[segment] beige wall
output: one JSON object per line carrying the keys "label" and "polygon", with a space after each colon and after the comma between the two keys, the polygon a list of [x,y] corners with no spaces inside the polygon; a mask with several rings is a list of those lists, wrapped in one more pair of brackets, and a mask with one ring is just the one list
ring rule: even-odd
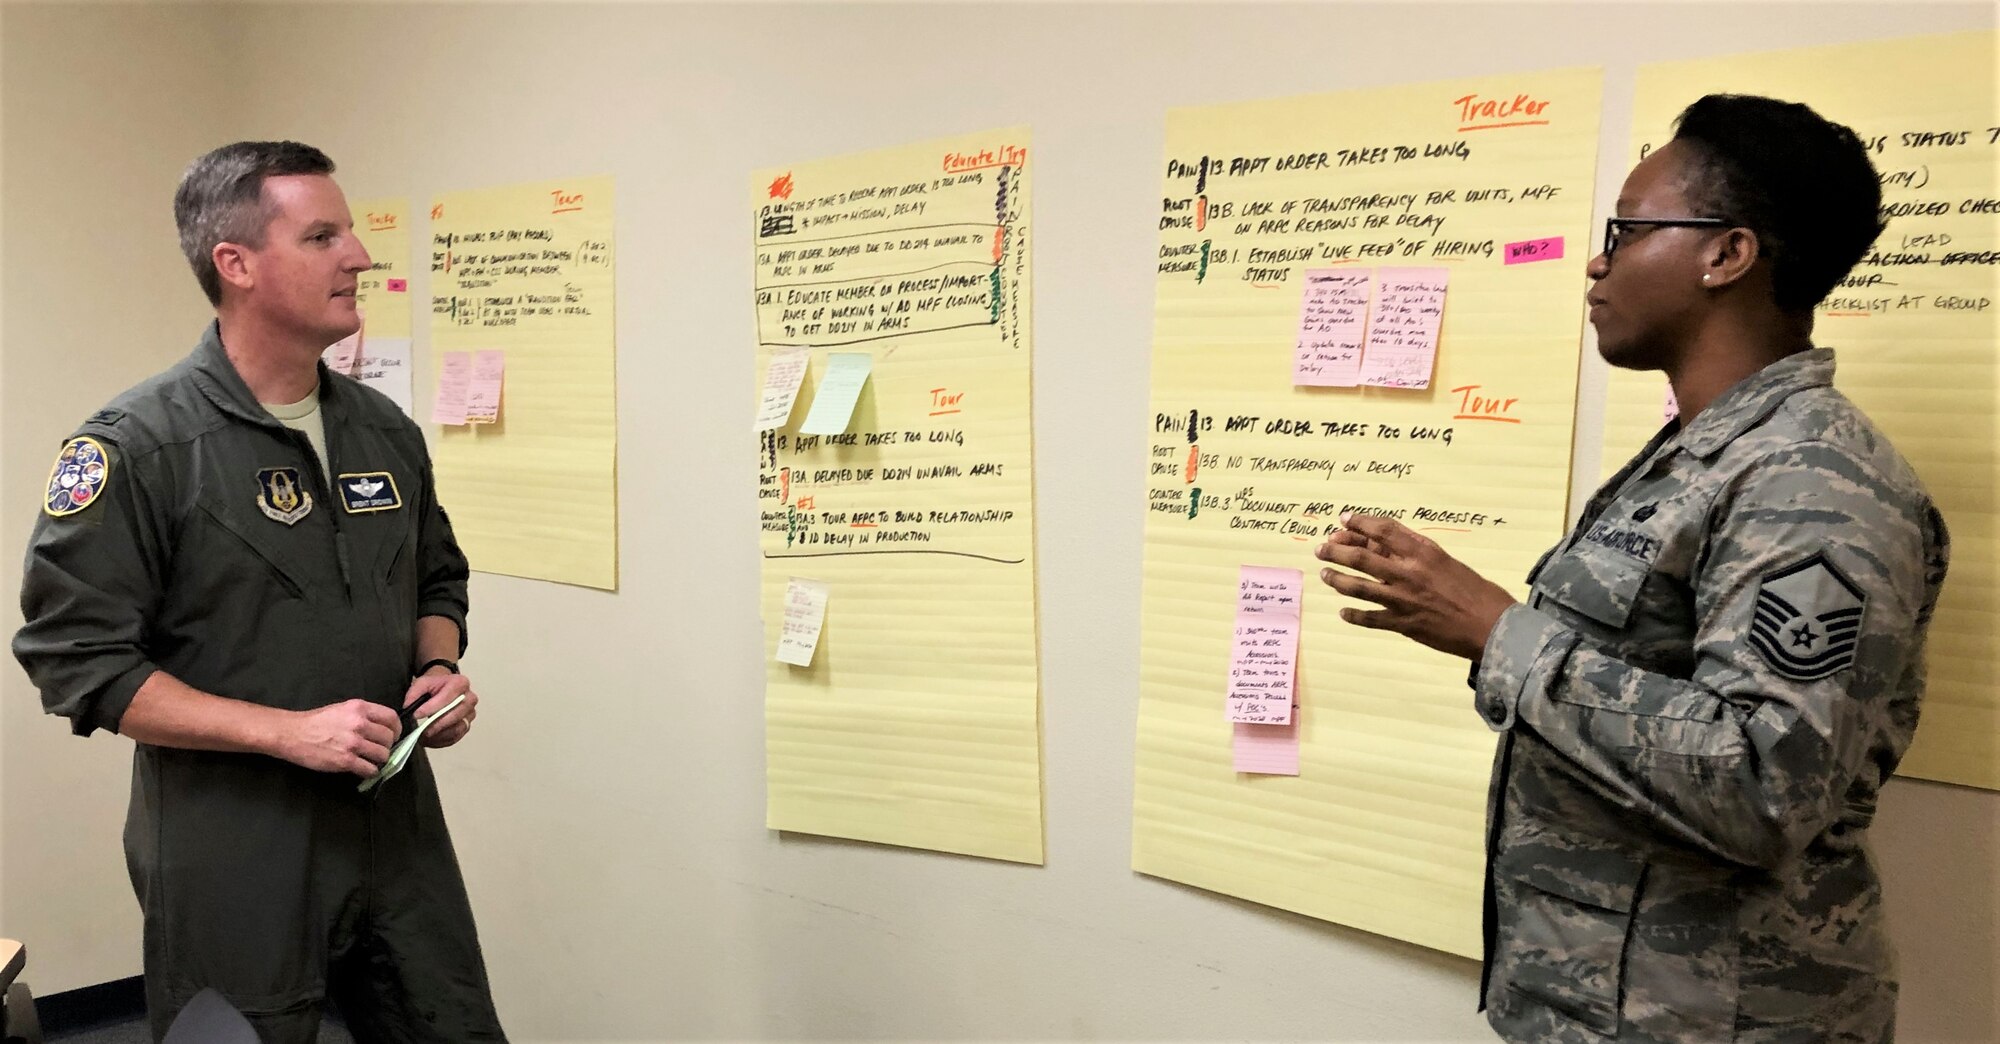
{"label": "beige wall", "polygon": [[[1621,177],[1632,74],[1636,62],[1994,24],[1987,5],[1748,6],[1117,6],[562,6],[283,6],[224,12],[8,14],[5,23],[5,484],[0,486],[0,584],[10,588],[49,446],[106,396],[180,352],[194,334],[201,302],[172,252],[165,199],[182,162],[233,135],[302,137],[331,151],[354,198],[602,172],[618,176],[623,590],[615,595],[483,575],[474,578],[471,672],[486,698],[475,740],[438,761],[502,1008],[517,1041],[727,1037],[1480,1040],[1471,963],[1132,874],[1128,868],[1147,363],[1163,109],[1174,106],[1512,69],[1603,64],[1607,74],[1601,200]],[[1016,123],[1031,124],[1037,154],[1037,438],[1049,866],[1041,870],[764,831],[752,441],[739,435],[753,376],[745,179],[756,166]],[[74,742],[36,715],[19,671],[5,663],[0,930],[29,936],[50,990],[136,971],[136,926],[116,844],[125,784],[123,741]],[[1905,962],[1904,1040],[1999,1040],[2000,795],[1901,781],[1888,788],[1877,837]],[[1595,432],[1603,380],[1591,368],[1580,430]],[[74,171],[48,158],[102,137]],[[1595,437],[1583,437],[1577,473],[1597,475]]]}
{"label": "beige wall", "polygon": [[[181,167],[232,126],[219,56],[232,38],[218,13],[199,9],[44,8],[0,5],[0,177],[4,177],[0,339],[5,375],[0,391],[0,629],[9,640],[19,624],[20,555],[36,516],[52,453],[65,435],[113,394],[168,364],[191,347],[207,308],[176,247],[170,200]],[[28,943],[28,980],[40,994],[138,973],[138,912],[125,873],[119,836],[128,792],[130,745],[114,736],[87,743],[69,738],[64,722],[41,715],[38,698],[9,655],[0,669],[0,932]]]}

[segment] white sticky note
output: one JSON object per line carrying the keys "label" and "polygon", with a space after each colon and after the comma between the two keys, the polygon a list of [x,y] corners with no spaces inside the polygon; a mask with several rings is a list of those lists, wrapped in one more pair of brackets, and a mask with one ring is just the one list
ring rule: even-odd
{"label": "white sticky note", "polygon": [[468,423],[491,423],[499,420],[505,364],[505,351],[497,349],[484,349],[474,351],[471,376],[467,392],[465,413]]}
{"label": "white sticky note", "polygon": [[768,366],[754,430],[760,432],[783,426],[793,410],[797,396],[810,356],[810,350],[801,348],[774,352]]}
{"label": "white sticky note", "polygon": [[362,348],[362,331],[358,329],[356,333],[340,340],[324,350],[322,358],[332,372],[343,375],[352,376]]}
{"label": "white sticky note", "polygon": [[810,666],[822,631],[829,590],[824,582],[792,576],[788,582],[784,604],[784,616],[776,659],[780,662],[802,667]]}
{"label": "white sticky note", "polygon": [[411,339],[370,337],[363,345],[352,374],[355,379],[389,397],[407,414],[414,416],[411,370]]}
{"label": "white sticky note", "polygon": [[798,430],[803,434],[832,435],[844,433],[852,417],[853,411],[872,369],[872,355],[868,353],[830,353],[827,357],[827,367],[816,390],[811,408]]}

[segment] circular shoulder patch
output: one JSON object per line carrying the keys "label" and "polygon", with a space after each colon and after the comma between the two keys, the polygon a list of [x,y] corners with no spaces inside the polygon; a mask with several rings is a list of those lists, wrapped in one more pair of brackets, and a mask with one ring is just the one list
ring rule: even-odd
{"label": "circular shoulder patch", "polygon": [[95,503],[103,491],[111,463],[102,445],[92,438],[79,436],[66,443],[60,451],[49,478],[45,500],[45,512],[55,518],[77,513]]}

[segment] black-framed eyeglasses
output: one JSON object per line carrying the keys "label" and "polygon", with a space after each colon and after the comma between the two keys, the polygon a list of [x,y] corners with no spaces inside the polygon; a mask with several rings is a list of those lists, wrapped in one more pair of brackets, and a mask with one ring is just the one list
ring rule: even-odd
{"label": "black-framed eyeglasses", "polygon": [[1733,227],[1735,223],[1718,217],[1658,218],[1625,217],[1610,217],[1606,221],[1602,253],[1607,262],[1611,261],[1617,247],[1627,240],[1629,231],[1637,228],[1682,227]]}

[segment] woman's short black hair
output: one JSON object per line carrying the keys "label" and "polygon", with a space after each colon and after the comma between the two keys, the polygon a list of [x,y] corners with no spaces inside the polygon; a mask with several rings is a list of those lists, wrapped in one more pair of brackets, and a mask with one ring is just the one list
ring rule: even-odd
{"label": "woman's short black hair", "polygon": [[1701,215],[1722,217],[1754,231],[1771,269],[1777,305],[1787,312],[1808,311],[1822,301],[1868,250],[1885,227],[1880,218],[1881,194],[1879,178],[1861,139],[1848,127],[1825,119],[1808,106],[1759,96],[1716,94],[1699,99],[1679,114],[1675,139],[1688,145],[1694,161],[1682,190]]}

